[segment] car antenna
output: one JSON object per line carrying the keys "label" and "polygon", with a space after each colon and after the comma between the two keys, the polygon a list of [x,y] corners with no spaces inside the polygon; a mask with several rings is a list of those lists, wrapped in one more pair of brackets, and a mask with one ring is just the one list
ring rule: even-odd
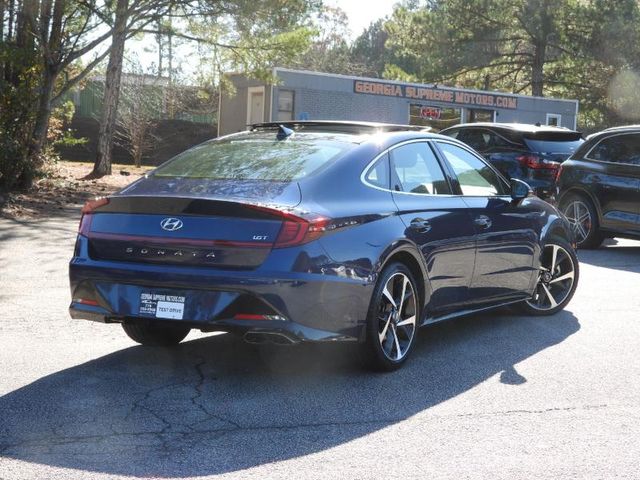
{"label": "car antenna", "polygon": [[281,124],[278,127],[277,140],[285,140],[294,134],[296,132],[292,129],[288,128]]}

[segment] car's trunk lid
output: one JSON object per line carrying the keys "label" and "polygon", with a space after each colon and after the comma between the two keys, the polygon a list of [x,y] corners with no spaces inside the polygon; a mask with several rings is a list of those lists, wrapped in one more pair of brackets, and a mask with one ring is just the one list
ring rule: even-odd
{"label": "car's trunk lid", "polygon": [[[130,196],[121,194],[110,198],[108,204],[93,212],[84,233],[89,239],[90,256],[96,259],[164,264],[185,265],[240,269],[250,269],[258,267],[266,258],[271,250],[281,228],[283,220],[277,214],[273,203],[268,208],[256,202],[170,196]],[[276,206],[282,209],[287,205]]]}

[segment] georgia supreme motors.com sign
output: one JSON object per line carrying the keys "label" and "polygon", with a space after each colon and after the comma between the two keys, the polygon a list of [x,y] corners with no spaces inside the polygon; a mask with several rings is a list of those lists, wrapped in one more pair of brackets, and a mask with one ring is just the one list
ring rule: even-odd
{"label": "georgia supreme motors.com sign", "polygon": [[354,92],[360,94],[369,94],[373,95],[397,97],[415,100],[424,100],[435,101],[452,104],[472,106],[494,107],[505,109],[518,109],[518,101],[517,97],[489,93],[471,92],[426,86],[404,85],[391,83],[354,80]]}

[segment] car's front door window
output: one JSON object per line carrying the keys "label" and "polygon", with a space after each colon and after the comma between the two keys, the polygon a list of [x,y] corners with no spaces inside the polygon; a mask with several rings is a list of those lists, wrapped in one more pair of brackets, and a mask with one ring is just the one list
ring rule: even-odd
{"label": "car's front door window", "polygon": [[488,166],[485,162],[465,149],[449,143],[438,142],[438,145],[448,163],[451,167],[457,178],[463,195],[472,196],[497,196],[506,194],[506,186],[493,169]]}

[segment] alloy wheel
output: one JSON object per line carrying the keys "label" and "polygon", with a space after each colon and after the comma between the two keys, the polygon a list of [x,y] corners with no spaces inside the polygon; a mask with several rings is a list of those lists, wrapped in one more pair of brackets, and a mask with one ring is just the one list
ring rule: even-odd
{"label": "alloy wheel", "polygon": [[569,222],[577,243],[580,244],[584,242],[588,237],[592,228],[592,218],[588,206],[583,202],[579,200],[572,200],[565,208],[563,212]]}
{"label": "alloy wheel", "polygon": [[575,280],[576,270],[573,258],[563,246],[555,244],[550,244],[545,247],[542,255],[538,282],[535,293],[532,299],[526,302],[531,308],[541,311],[552,310],[563,304],[573,291],[573,285]]}
{"label": "alloy wheel", "polygon": [[378,313],[378,339],[383,352],[388,359],[397,362],[404,358],[411,346],[416,329],[416,296],[413,285],[408,276],[399,272],[392,275],[388,280],[382,292]]}

